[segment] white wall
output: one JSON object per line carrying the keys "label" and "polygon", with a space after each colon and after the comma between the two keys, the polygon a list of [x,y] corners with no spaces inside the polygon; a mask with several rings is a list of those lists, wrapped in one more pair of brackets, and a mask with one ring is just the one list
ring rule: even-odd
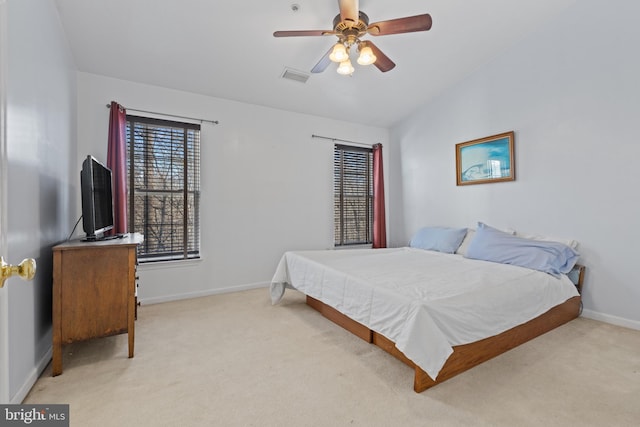
{"label": "white wall", "polygon": [[38,0],[8,0],[7,143],[7,181],[8,195],[7,231],[8,261],[18,263],[24,258],[34,258],[37,263],[37,273],[32,283],[14,279],[1,291],[7,292],[9,310],[8,317],[9,401],[19,404],[51,358],[52,260],[51,247],[66,237],[65,233],[73,223],[70,206],[75,205],[75,195],[70,190],[70,169],[75,160],[76,76],[75,66],[53,2]]}
{"label": "white wall", "polygon": [[[576,239],[580,242],[581,262],[587,266],[583,298],[586,316],[640,329],[640,285],[635,267],[636,260],[635,245],[640,240],[637,162],[640,157],[637,122],[640,115],[640,57],[637,53],[640,31],[635,18],[640,15],[640,3],[632,0],[616,1],[615,5],[601,0],[579,1],[559,17],[499,57],[487,59],[487,64],[425,106],[392,130],[391,189],[392,243],[403,244],[422,225],[474,226],[478,220],[495,226]],[[510,130],[515,130],[516,182],[456,187],[454,144]]]}
{"label": "white wall", "polygon": [[[202,195],[201,216],[202,260],[141,266],[139,296],[143,304],[267,285],[284,250],[333,248],[333,145],[331,141],[311,138],[312,134],[370,143],[380,142],[386,147],[388,139],[388,130],[310,116],[130,82],[84,73],[78,73],[78,160],[90,154],[104,161],[106,157],[108,118],[107,104],[113,99],[126,107],[191,117],[219,120],[219,126],[203,122],[201,136],[201,185]],[[77,217],[81,214],[78,204]]]}

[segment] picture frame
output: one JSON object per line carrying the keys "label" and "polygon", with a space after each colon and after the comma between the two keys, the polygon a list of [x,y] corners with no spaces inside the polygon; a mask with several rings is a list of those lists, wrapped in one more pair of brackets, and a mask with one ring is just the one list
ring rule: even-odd
{"label": "picture frame", "polygon": [[458,186],[511,181],[515,181],[514,131],[507,132],[465,142],[456,144],[456,173]]}

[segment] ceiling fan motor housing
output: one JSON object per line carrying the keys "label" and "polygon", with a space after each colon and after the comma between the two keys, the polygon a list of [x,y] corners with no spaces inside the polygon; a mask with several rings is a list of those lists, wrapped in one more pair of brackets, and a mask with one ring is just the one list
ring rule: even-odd
{"label": "ceiling fan motor housing", "polygon": [[341,15],[339,14],[335,17],[333,23],[334,29],[341,41],[346,42],[351,45],[357,42],[359,38],[366,34],[369,23],[369,18],[364,12],[360,11],[359,14],[359,20],[356,22],[349,20],[341,20]]}

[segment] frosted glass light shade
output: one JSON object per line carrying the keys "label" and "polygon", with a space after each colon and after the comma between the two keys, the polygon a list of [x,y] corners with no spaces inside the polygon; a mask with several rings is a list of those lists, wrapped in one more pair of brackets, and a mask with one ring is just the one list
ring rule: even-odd
{"label": "frosted glass light shade", "polygon": [[377,59],[372,50],[369,46],[366,46],[361,49],[360,48],[360,53],[358,58],[357,60],[358,64],[363,65],[369,65],[374,63]]}
{"label": "frosted glass light shade", "polygon": [[354,68],[351,63],[349,59],[345,61],[341,62],[337,70],[338,73],[342,75],[350,75],[354,72]]}
{"label": "frosted glass light shade", "polygon": [[346,47],[341,43],[336,43],[329,57],[333,62],[342,62],[348,59],[349,57]]}

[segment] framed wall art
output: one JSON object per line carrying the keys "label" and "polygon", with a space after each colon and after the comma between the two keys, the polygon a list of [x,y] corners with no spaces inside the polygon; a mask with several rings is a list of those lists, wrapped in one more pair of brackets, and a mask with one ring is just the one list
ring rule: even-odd
{"label": "framed wall art", "polygon": [[457,186],[465,185],[511,181],[515,180],[514,133],[510,131],[492,136],[456,144],[456,160]]}

